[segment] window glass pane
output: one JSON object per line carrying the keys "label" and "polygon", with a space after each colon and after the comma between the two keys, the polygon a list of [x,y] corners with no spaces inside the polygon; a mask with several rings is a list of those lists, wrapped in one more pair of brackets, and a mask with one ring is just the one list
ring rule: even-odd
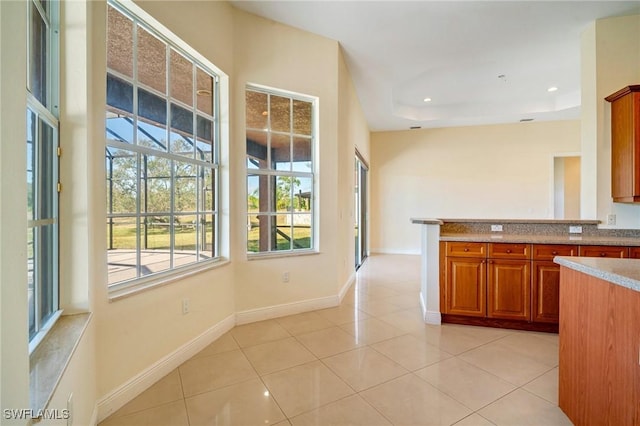
{"label": "window glass pane", "polygon": [[271,136],[271,154],[272,168],[278,170],[291,171],[291,152],[290,135],[273,134]]}
{"label": "window glass pane", "polygon": [[291,100],[288,98],[272,95],[270,97],[270,106],[269,117],[272,131],[287,132],[291,132]]}
{"label": "window glass pane", "polygon": [[108,172],[110,172],[107,183],[108,203],[107,208],[109,213],[136,213],[137,209],[137,154],[131,151],[109,148],[109,155],[106,159]]}
{"label": "window glass pane", "polygon": [[194,154],[193,139],[194,141],[193,130],[193,112],[186,109],[175,104],[171,104],[171,128],[172,132],[171,137],[171,152],[193,158]]}
{"label": "window glass pane", "polygon": [[267,130],[268,126],[268,94],[247,90],[246,93],[246,128]]}
{"label": "window glass pane", "polygon": [[272,188],[274,188],[274,209],[271,211],[284,212],[292,211],[292,185],[294,185],[298,182],[298,178],[285,176],[272,176]]}
{"label": "window glass pane", "polygon": [[111,6],[108,6],[107,16],[108,22],[107,29],[107,67],[124,75],[131,78],[133,77],[133,22]]}
{"label": "window glass pane", "polygon": [[155,149],[163,152],[167,150],[166,135],[166,128],[163,126],[142,121],[138,121],[137,130],[137,139],[138,145],[140,145]]}
{"label": "window glass pane", "polygon": [[170,77],[171,91],[170,93],[172,97],[190,106],[193,106],[193,63],[171,48],[170,53]]}
{"label": "window glass pane", "polygon": [[171,255],[170,251],[171,239],[171,223],[170,216],[154,216],[150,217],[151,221],[146,228],[146,232],[141,233],[142,242],[141,261],[141,266],[140,270],[142,276],[163,271],[171,268]]}
{"label": "window glass pane", "polygon": [[[197,174],[197,165],[174,161],[174,200],[175,204],[174,209],[175,212],[196,212]],[[195,220],[195,216],[191,220]]]}
{"label": "window glass pane", "polygon": [[200,160],[210,162],[214,161],[213,156],[213,146],[214,130],[213,121],[199,115],[197,117],[197,131],[196,158]]}
{"label": "window glass pane", "polygon": [[133,144],[134,138],[134,133],[133,120],[132,116],[128,114],[112,112],[107,109],[106,116],[106,137],[107,143],[111,141],[123,142]]}
{"label": "window glass pane", "polygon": [[140,26],[137,27],[137,61],[138,81],[162,93],[166,93],[166,44],[157,38]]}
{"label": "window glass pane", "polygon": [[247,167],[251,169],[267,169],[269,165],[267,155],[267,143],[268,133],[260,131],[247,130],[246,135],[246,139],[247,163]]}
{"label": "window glass pane", "polygon": [[288,214],[284,215],[271,216],[273,229],[272,238],[272,250],[276,251],[287,250],[292,250],[292,231],[291,222],[292,216]]}
{"label": "window glass pane", "polygon": [[293,171],[309,173],[312,172],[312,160],[311,143],[311,139],[307,138],[299,137],[293,137]]}
{"label": "window glass pane", "polygon": [[57,187],[57,146],[54,137],[54,129],[43,121],[39,121],[39,140],[36,144],[36,151],[37,171],[35,175],[36,181],[35,203],[36,211],[36,219],[46,219],[56,217]]}
{"label": "window glass pane", "polygon": [[41,324],[47,321],[52,314],[57,310],[55,303],[57,295],[57,287],[55,283],[57,279],[57,260],[56,256],[57,251],[56,234],[56,229],[57,225],[44,225],[36,228],[36,238],[35,243],[37,271],[37,282],[39,287],[38,308],[38,314],[40,318]]}
{"label": "window glass pane", "polygon": [[137,277],[137,252],[136,217],[119,217],[109,219],[107,225],[109,238],[108,242],[109,250],[107,251],[108,271],[108,283],[111,284],[122,281],[133,279]]}
{"label": "window glass pane", "polygon": [[294,224],[293,225],[293,243],[294,249],[307,249],[311,248],[311,222],[312,218],[311,214],[295,213],[294,212],[293,217]]}
{"label": "window glass pane", "polygon": [[36,311],[35,306],[35,257],[34,252],[35,228],[29,228],[27,231],[27,259],[28,281],[28,304],[29,326],[29,333],[30,339],[36,332],[36,324],[35,315]]}
{"label": "window glass pane", "polygon": [[145,203],[141,207],[141,211],[152,213],[169,213],[171,210],[171,193],[172,189],[171,180],[171,160],[162,157],[154,156],[142,156],[140,190],[146,197],[140,199]]}
{"label": "window glass pane", "polygon": [[196,91],[197,95],[197,110],[206,114],[213,116],[214,89],[213,84],[213,77],[202,69],[197,67],[196,75],[197,85]]}
{"label": "window glass pane", "polygon": [[297,177],[293,179],[294,210],[300,212],[311,212],[312,187],[312,178],[308,177]]}
{"label": "window glass pane", "polygon": [[30,54],[29,59],[29,87],[30,91],[36,99],[46,107],[48,107],[47,90],[47,34],[48,30],[45,23],[36,7],[29,1],[31,14],[30,26],[29,43]]}
{"label": "window glass pane", "polygon": [[248,252],[253,252],[268,251],[270,246],[269,239],[270,216],[266,215],[248,215],[248,221],[247,225],[248,233],[248,243],[247,248]]}
{"label": "window glass pane", "polygon": [[35,186],[35,166],[36,162],[35,153],[35,141],[36,131],[35,127],[36,121],[36,116],[32,111],[28,110],[27,113],[27,220],[35,220],[35,202],[34,198]]}
{"label": "window glass pane", "polygon": [[248,175],[247,180],[247,192],[248,196],[247,203],[247,209],[248,213],[256,213],[268,210],[264,204],[268,197],[267,194],[267,177],[259,175]]}
{"label": "window glass pane", "polygon": [[133,113],[133,86],[128,82],[112,75],[113,74],[107,74],[107,105],[113,107],[109,109],[115,112],[113,113],[118,113],[119,111],[127,113]]}
{"label": "window glass pane", "polygon": [[312,103],[299,100],[293,100],[293,113],[294,117],[293,126],[294,126],[293,133],[304,135],[311,135],[311,121],[312,117],[311,114],[312,108]]}
{"label": "window glass pane", "polygon": [[196,262],[197,261],[196,252],[197,239],[196,226],[196,215],[176,215],[174,221],[174,243],[173,266],[177,267]]}
{"label": "window glass pane", "polygon": [[214,257],[215,244],[214,235],[214,222],[215,216],[212,214],[206,214],[204,215],[200,215],[199,224],[199,240],[198,240],[200,256],[201,260]]}
{"label": "window glass pane", "polygon": [[202,192],[201,201],[202,204],[201,211],[213,211],[216,209],[215,204],[215,193],[216,189],[215,182],[214,170],[209,168],[200,166],[200,174],[201,182],[200,187]]}

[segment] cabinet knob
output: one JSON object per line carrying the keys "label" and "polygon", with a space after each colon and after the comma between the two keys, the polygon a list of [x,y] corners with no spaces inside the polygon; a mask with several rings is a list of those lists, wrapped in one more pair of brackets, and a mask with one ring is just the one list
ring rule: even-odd
{"label": "cabinet knob", "polygon": [[559,253],[557,251],[553,251],[552,254],[552,255],[556,255]]}
{"label": "cabinet knob", "polygon": [[464,252],[468,252],[470,250],[468,248],[464,248]]}
{"label": "cabinet knob", "polygon": [[606,257],[606,253],[602,252],[600,253],[600,257]]}
{"label": "cabinet knob", "polygon": [[506,253],[510,254],[512,252],[511,249],[507,249],[506,252]]}

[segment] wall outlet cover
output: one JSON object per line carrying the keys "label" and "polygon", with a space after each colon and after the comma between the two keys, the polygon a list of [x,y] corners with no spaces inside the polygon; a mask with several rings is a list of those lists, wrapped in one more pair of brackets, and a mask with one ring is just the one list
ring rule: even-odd
{"label": "wall outlet cover", "polygon": [[569,233],[576,234],[581,234],[582,232],[582,226],[570,226],[569,229]]}
{"label": "wall outlet cover", "polygon": [[491,227],[491,231],[494,232],[502,232],[503,230],[503,225],[499,224],[492,224]]}

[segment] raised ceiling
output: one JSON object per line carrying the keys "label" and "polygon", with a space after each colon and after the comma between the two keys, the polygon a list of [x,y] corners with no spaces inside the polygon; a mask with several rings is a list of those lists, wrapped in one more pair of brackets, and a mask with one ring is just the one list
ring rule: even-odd
{"label": "raised ceiling", "polygon": [[[338,41],[344,49],[346,60],[370,129],[374,131],[406,129],[413,126],[440,127],[517,122],[527,118],[539,121],[578,118],[580,111],[580,37],[583,30],[596,19],[640,13],[640,1],[298,1],[231,1],[237,8]],[[549,87],[557,87],[557,91],[549,92]]]}

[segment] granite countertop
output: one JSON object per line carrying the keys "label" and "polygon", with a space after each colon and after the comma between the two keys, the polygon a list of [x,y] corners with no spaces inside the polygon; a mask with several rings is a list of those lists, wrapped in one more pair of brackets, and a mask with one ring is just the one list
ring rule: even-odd
{"label": "granite countertop", "polygon": [[461,233],[459,234],[440,234],[440,241],[480,242],[526,243],[537,244],[559,244],[582,245],[600,245],[623,246],[640,246],[640,239],[632,238],[605,236],[581,236],[580,234],[552,235],[504,234],[500,233],[488,234],[474,234],[470,233],[466,234]]}
{"label": "granite countertop", "polygon": [[448,223],[492,223],[515,224],[554,224],[597,225],[601,223],[599,220],[569,219],[472,219],[450,218],[442,218],[438,220]]}
{"label": "granite countertop", "polygon": [[554,258],[556,263],[569,268],[606,281],[640,292],[640,259],[595,258],[564,257],[560,256]]}

